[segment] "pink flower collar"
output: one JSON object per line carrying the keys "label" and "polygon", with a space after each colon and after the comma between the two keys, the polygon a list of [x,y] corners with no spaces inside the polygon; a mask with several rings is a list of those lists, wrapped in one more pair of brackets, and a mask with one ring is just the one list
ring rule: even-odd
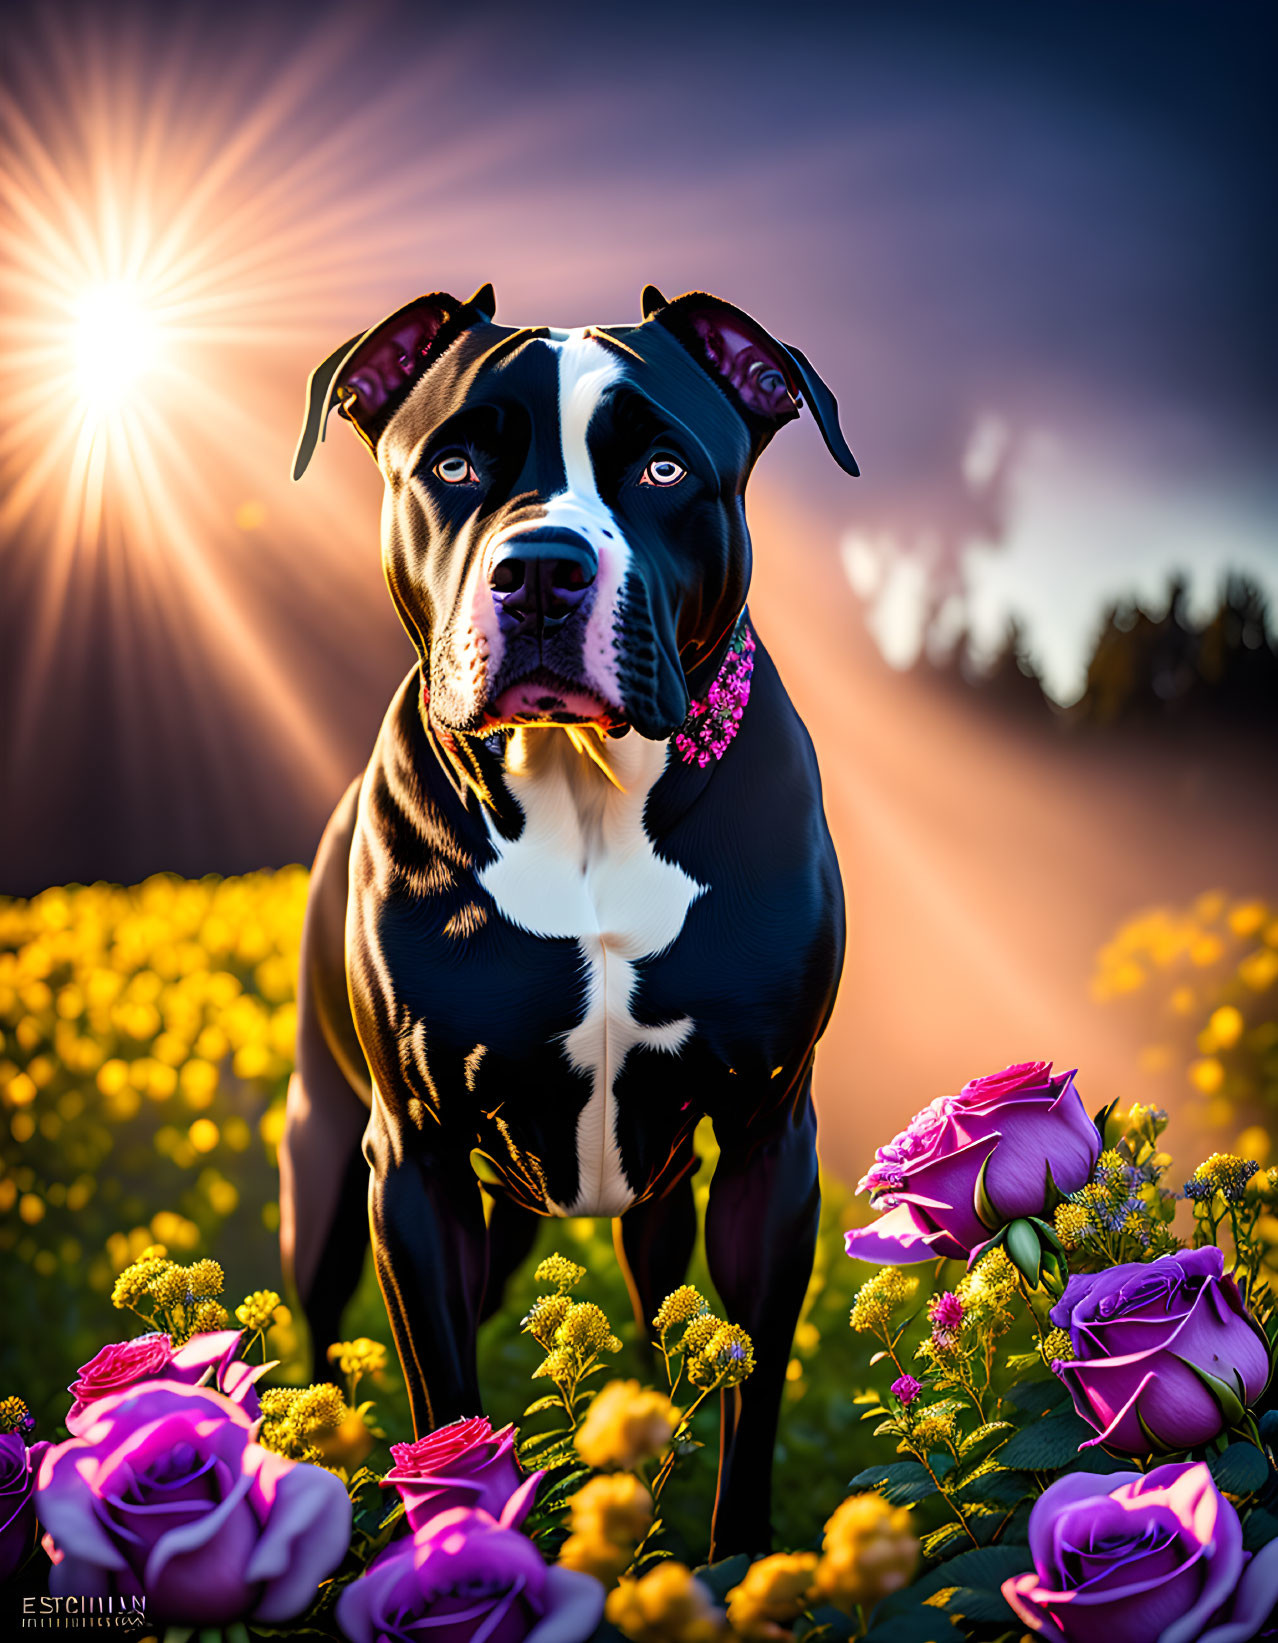
{"label": "pink flower collar", "polygon": [[721,759],[737,731],[750,695],[755,641],[743,611],[733,632],[722,664],[705,697],[693,699],[686,719],[673,739],[683,762],[705,767]]}

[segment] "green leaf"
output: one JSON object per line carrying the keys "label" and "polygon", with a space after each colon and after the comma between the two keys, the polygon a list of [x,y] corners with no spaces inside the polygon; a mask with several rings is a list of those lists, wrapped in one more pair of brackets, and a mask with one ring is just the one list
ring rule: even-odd
{"label": "green leaf", "polygon": [[986,1175],[990,1159],[994,1155],[992,1150],[983,1161],[974,1187],[974,1207],[978,1218],[986,1228],[994,1232],[1002,1225],[1005,1219],[993,1204],[989,1196],[986,1184]]}
{"label": "green leaf", "polygon": [[1208,1464],[1214,1479],[1221,1490],[1240,1495],[1252,1493],[1263,1487],[1270,1477],[1270,1466],[1265,1456],[1255,1445],[1244,1442],[1234,1442],[1220,1455],[1212,1457]]}
{"label": "green leaf", "polygon": [[1031,1492],[1033,1485],[1024,1473],[1009,1470],[991,1461],[986,1463],[988,1471],[980,1468],[959,1487],[964,1503],[970,1501],[989,1505],[1014,1506]]}
{"label": "green leaf", "polygon": [[811,1623],[806,1629],[796,1626],[796,1636],[813,1639],[813,1643],[849,1643],[855,1634],[854,1623],[850,1615],[829,1605],[820,1605],[811,1612]]}
{"label": "green leaf", "polygon": [[962,1552],[923,1574],[901,1597],[919,1601],[949,1587],[967,1587],[987,1591],[999,1591],[1004,1580],[1028,1571],[1034,1566],[1028,1545],[1000,1544]]}
{"label": "green leaf", "polygon": [[969,1544],[967,1533],[959,1523],[945,1523],[937,1529],[923,1536],[920,1543],[923,1554],[926,1558],[931,1559],[941,1555],[947,1547],[953,1550],[955,1543],[960,1541],[964,1544]]}
{"label": "green leaf", "polygon": [[924,1500],[937,1492],[935,1483],[925,1467],[919,1461],[910,1461],[873,1467],[864,1470],[850,1480],[849,1488],[874,1488],[892,1505],[909,1504]]}
{"label": "green leaf", "polygon": [[590,1468],[574,1469],[555,1479],[539,1498],[537,1504],[543,1508],[559,1502],[568,1494],[575,1491],[580,1484],[591,1476]]}
{"label": "green leaf", "polygon": [[1082,1473],[1105,1475],[1120,1472],[1132,1472],[1136,1464],[1131,1457],[1120,1458],[1109,1453],[1100,1446],[1095,1446],[1081,1451],[1075,1460],[1066,1470],[1072,1473]]}
{"label": "green leaf", "polygon": [[1245,1389],[1240,1377],[1234,1372],[1237,1383],[1236,1388],[1207,1371],[1200,1365],[1174,1352],[1174,1357],[1192,1371],[1204,1386],[1211,1392],[1217,1403],[1227,1426],[1239,1425],[1246,1417],[1245,1400]]}
{"label": "green leaf", "polygon": [[1100,1137],[1102,1151],[1106,1145],[1105,1133],[1108,1121],[1118,1104],[1118,1099],[1116,1099],[1098,1111],[1094,1117],[1094,1121]]}
{"label": "green leaf", "polygon": [[1038,1236],[1041,1249],[1045,1255],[1050,1251],[1063,1261],[1067,1254],[1054,1229],[1054,1226],[1041,1218],[1032,1216],[1028,1218]]}
{"label": "green leaf", "polygon": [[521,1455],[539,1453],[543,1451],[549,1452],[553,1445],[573,1445],[572,1434],[566,1434],[562,1431],[555,1430],[550,1432],[536,1434],[519,1445]]}
{"label": "green leaf", "polygon": [[[1047,1377],[1018,1382],[1003,1393],[1001,1401],[1015,1409],[1037,1420],[1069,1401],[1068,1387],[1055,1375]],[[1036,1363],[1041,1362],[1035,1352],[1029,1355]],[[1008,1359],[1010,1368],[1013,1360]]]}
{"label": "green leaf", "polygon": [[1071,1409],[1053,1413],[1018,1432],[1000,1451],[1001,1463],[1010,1468],[1039,1471],[1054,1470],[1066,1466],[1077,1457],[1081,1444],[1096,1435],[1094,1430]]}
{"label": "green leaf", "polygon": [[1005,1247],[1008,1257],[1032,1287],[1037,1287],[1041,1271],[1042,1253],[1038,1231],[1028,1219],[1018,1219],[1010,1224],[1006,1231]]}
{"label": "green leaf", "polygon": [[963,1586],[950,1590],[944,1605],[944,1611],[961,1620],[979,1622],[998,1622],[1005,1625],[1015,1619],[1014,1613],[999,1591]]}
{"label": "green leaf", "polygon": [[1009,1517],[1008,1507],[1004,1504],[964,1503],[964,1513],[972,1533],[980,1546],[989,1545],[1002,1530]]}
{"label": "green leaf", "polygon": [[1244,1547],[1250,1551],[1256,1551],[1278,1537],[1278,1516],[1263,1508],[1256,1508],[1251,1511],[1244,1520]]}
{"label": "green leaf", "polygon": [[942,1610],[921,1606],[893,1616],[873,1626],[864,1636],[864,1643],[956,1643],[963,1635]]}
{"label": "green leaf", "polygon": [[1005,1421],[992,1421],[978,1427],[961,1441],[959,1448],[960,1457],[967,1457],[973,1454],[990,1440],[1004,1433],[1012,1433],[1015,1429],[1012,1423]]}
{"label": "green leaf", "polygon": [[555,1394],[550,1394],[539,1398],[527,1407],[523,1413],[523,1418],[527,1419],[552,1408],[562,1410],[562,1402],[559,1396]]}
{"label": "green leaf", "polygon": [[715,1563],[702,1566],[694,1570],[696,1577],[709,1589],[720,1604],[726,1601],[728,1592],[743,1581],[752,1561],[747,1553],[741,1553]]}
{"label": "green leaf", "polygon": [[1061,1191],[1055,1181],[1052,1170],[1050,1157],[1045,1162],[1044,1206],[1046,1214],[1053,1214],[1057,1206],[1064,1201],[1066,1194]]}

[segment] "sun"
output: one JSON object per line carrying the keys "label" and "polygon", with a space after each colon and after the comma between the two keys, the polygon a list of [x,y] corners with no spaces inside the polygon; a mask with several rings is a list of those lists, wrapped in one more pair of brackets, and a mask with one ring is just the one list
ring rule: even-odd
{"label": "sun", "polygon": [[160,353],[160,327],[140,285],[120,282],[98,285],[87,289],[77,303],[70,342],[74,380],[82,404],[88,412],[103,415],[118,409],[131,400]]}

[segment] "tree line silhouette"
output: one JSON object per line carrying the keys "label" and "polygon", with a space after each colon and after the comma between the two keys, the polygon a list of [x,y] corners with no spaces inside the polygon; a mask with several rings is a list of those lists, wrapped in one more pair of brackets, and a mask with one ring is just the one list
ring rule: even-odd
{"label": "tree line silhouette", "polygon": [[1233,728],[1278,739],[1278,651],[1267,597],[1257,583],[1242,574],[1231,574],[1224,580],[1216,609],[1205,621],[1196,622],[1190,614],[1188,580],[1178,574],[1169,581],[1166,611],[1154,616],[1133,598],[1111,604],[1103,612],[1080,699],[1063,709],[1047,695],[1023,629],[1017,620],[1010,621],[1001,647],[988,666],[976,668],[964,634],[943,661],[922,660],[917,666],[944,682],[962,686],[993,708],[1032,718],[1052,718],[1071,729]]}

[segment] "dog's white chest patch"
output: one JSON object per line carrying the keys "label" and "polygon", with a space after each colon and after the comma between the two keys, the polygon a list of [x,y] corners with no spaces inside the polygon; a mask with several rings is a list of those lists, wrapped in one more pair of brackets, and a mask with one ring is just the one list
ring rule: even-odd
{"label": "dog's white chest patch", "polygon": [[674,1053],[694,1029],[689,1016],[655,1026],[640,1024],[631,1013],[638,963],[667,949],[681,933],[690,905],[706,889],[676,865],[658,856],[642,824],[647,795],[665,767],[669,744],[644,740],[634,730],[602,751],[617,785],[562,731],[516,732],[507,751],[507,785],[525,813],[525,826],[518,840],[508,841],[489,829],[497,859],[478,874],[503,918],[537,936],[569,938],[578,942],[585,970],[582,1020],[563,1036],[563,1050],[571,1065],[591,1079],[591,1094],[577,1122],[578,1194],[571,1204],[549,1203],[556,1214],[620,1215],[636,1196],[625,1174],[616,1137],[615,1082],[631,1049],[640,1046]]}

